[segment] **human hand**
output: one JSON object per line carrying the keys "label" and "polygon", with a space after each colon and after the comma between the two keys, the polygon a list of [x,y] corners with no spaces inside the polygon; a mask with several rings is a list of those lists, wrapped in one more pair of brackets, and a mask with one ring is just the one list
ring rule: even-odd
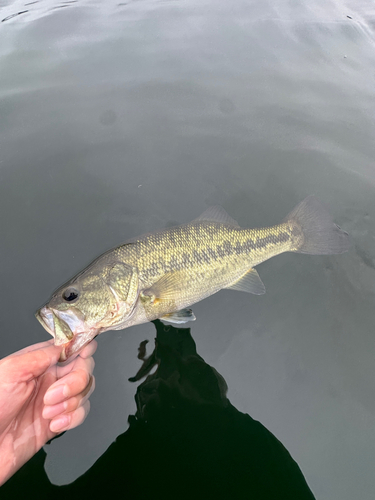
{"label": "human hand", "polygon": [[0,486],[8,479],[42,447],[49,440],[64,431],[78,426],[85,420],[90,408],[89,397],[95,388],[95,380],[92,374],[94,367],[93,355],[98,345],[94,340],[84,348],[78,357],[65,366],[56,366],[63,346],[55,346],[52,340],[30,346],[0,360]]}

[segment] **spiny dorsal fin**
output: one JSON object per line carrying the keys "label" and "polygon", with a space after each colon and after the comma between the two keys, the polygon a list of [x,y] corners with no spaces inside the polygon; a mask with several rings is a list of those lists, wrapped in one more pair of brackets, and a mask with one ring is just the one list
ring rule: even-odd
{"label": "spiny dorsal fin", "polygon": [[205,221],[218,222],[238,227],[240,227],[237,221],[232,218],[220,205],[216,205],[210,207],[206,210],[197,218],[192,221],[194,222],[201,221]]}
{"label": "spiny dorsal fin", "polygon": [[233,290],[242,291],[253,294],[260,295],[265,293],[265,287],[258,274],[256,270],[252,268],[244,274],[241,278],[231,285],[225,288]]}

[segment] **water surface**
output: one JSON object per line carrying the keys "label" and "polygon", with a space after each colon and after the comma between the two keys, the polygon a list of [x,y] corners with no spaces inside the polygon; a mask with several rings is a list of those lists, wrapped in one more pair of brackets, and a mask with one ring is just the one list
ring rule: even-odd
{"label": "water surface", "polygon": [[[308,3],[212,0],[101,2],[97,1],[2,2],[0,12],[0,114],[1,340],[0,357],[49,337],[32,315],[53,290],[102,252],[135,235],[194,219],[211,204],[221,204],[244,228],[276,224],[303,198],[312,193],[329,206],[336,222],[352,235],[353,249],[342,256],[281,255],[257,267],[268,293],[260,297],[225,290],[193,307],[197,319],[191,330],[199,354],[224,377],[232,405],[258,420],[282,442],[300,466],[316,498],[333,500],[372,499],[374,490],[375,406],[373,395],[375,261],[374,32],[375,11],[367,2],[336,0]],[[95,357],[97,388],[91,399],[91,412],[85,423],[47,446],[47,474],[54,484],[68,484],[87,470],[128,425],[127,418],[136,411],[134,383],[127,381],[141,366],[136,354],[140,341],[155,338],[154,325],[146,324],[123,331],[102,334]]]}

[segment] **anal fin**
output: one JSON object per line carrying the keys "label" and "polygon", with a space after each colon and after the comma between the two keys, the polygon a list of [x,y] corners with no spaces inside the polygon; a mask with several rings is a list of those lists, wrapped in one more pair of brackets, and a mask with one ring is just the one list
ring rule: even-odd
{"label": "anal fin", "polygon": [[160,320],[165,321],[172,323],[181,324],[196,320],[196,318],[194,314],[191,309],[183,309],[178,311],[164,315],[163,317],[159,318]]}
{"label": "anal fin", "polygon": [[234,283],[226,288],[233,290],[242,291],[258,295],[264,294],[266,290],[264,285],[259,276],[259,275],[255,269],[251,268],[250,270],[246,272],[243,276]]}

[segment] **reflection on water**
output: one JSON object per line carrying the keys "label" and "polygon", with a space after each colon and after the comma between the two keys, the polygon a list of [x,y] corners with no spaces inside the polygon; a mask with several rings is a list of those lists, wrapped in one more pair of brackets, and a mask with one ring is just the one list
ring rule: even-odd
{"label": "reflection on water", "polygon": [[[34,495],[39,498],[97,498],[100,491],[112,498],[120,497],[139,499],[153,498],[168,499],[203,499],[310,500],[314,498],[299,467],[278,439],[260,423],[235,408],[226,397],[227,386],[223,377],[196,352],[196,345],[188,329],[166,326],[159,321],[155,321],[156,330],[155,349],[149,357],[145,356],[146,341],[141,343],[138,357],[143,361],[143,365],[131,381],[135,382],[147,375],[146,379],[138,386],[135,397],[137,406],[136,415],[129,417],[129,429],[120,436],[85,474],[69,485],[59,487],[51,485],[43,470],[45,452],[41,451],[6,484],[4,492],[9,498],[25,498]],[[150,373],[156,365],[156,372]]]}

